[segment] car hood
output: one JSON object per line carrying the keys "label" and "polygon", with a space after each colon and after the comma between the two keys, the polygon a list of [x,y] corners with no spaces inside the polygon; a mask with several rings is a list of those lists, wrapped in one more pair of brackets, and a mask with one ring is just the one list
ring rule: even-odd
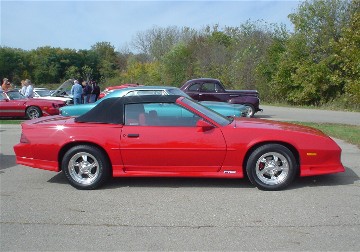
{"label": "car hood", "polygon": [[74,81],[74,79],[70,79],[66,81],[55,90],[51,95],[53,97],[72,97],[71,94],[71,89],[73,85]]}
{"label": "car hood", "polygon": [[55,100],[60,101],[67,102],[71,100],[72,99],[68,97],[64,97],[48,96],[45,96],[41,97],[34,97],[34,99],[49,100]]}
{"label": "car hood", "polygon": [[323,132],[317,129],[311,127],[299,125],[291,123],[275,121],[271,120],[258,119],[250,118],[235,118],[233,123],[235,128],[257,129],[276,130],[287,131],[298,132],[316,135],[320,136],[324,136],[328,137]]}
{"label": "car hood", "polygon": [[22,103],[30,105],[31,104],[44,104],[44,101],[46,104],[46,102],[58,104],[64,104],[64,101],[58,100],[59,99],[54,99],[50,97],[45,98],[41,99],[35,98],[28,98],[12,100],[13,101],[15,101],[19,103]]}

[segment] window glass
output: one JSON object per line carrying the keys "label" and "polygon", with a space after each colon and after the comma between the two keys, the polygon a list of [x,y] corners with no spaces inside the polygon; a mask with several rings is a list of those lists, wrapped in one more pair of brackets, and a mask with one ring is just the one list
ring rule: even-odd
{"label": "window glass", "polygon": [[7,99],[4,93],[1,92],[0,95],[0,100],[4,100]]}
{"label": "window glass", "polygon": [[134,96],[135,95],[135,91],[131,91],[127,93],[123,96]]}
{"label": "window glass", "polygon": [[37,90],[36,93],[41,97],[50,96],[51,95],[50,90],[44,90],[46,89],[42,90]]}
{"label": "window glass", "polygon": [[126,105],[125,106],[125,125],[145,125],[144,118],[144,108],[143,104],[128,104]]}
{"label": "window glass", "polygon": [[202,88],[201,86],[201,91],[206,92],[215,92],[215,84],[213,83],[203,83]]}
{"label": "window glass", "polygon": [[200,117],[184,108],[176,104],[172,103],[147,103],[143,104],[127,104],[125,107],[125,125],[153,126],[194,127],[196,126],[196,124]]}
{"label": "window glass", "polygon": [[175,89],[168,89],[168,93],[171,95],[178,95],[186,97],[191,99],[190,96],[185,93],[181,90],[177,88],[173,88]]}
{"label": "window glass", "polygon": [[187,89],[190,91],[198,91],[201,85],[202,84],[196,83],[192,85]]}
{"label": "window glass", "polygon": [[24,99],[25,97],[21,94],[18,92],[14,92],[14,91],[12,92],[8,92],[7,95],[9,96],[10,100],[15,100]]}
{"label": "window glass", "polygon": [[164,91],[160,90],[138,90],[137,92],[136,90],[138,96],[143,95],[166,95],[166,93]]}
{"label": "window glass", "polygon": [[219,84],[215,83],[215,92],[223,92],[223,89]]}

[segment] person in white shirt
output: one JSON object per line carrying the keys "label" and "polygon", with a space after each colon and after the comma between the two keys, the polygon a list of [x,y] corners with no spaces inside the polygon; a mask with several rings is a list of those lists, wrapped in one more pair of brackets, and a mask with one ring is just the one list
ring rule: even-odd
{"label": "person in white shirt", "polygon": [[33,98],[33,86],[30,80],[28,79],[25,80],[26,86],[25,97],[29,98]]}
{"label": "person in white shirt", "polygon": [[22,87],[20,91],[21,94],[25,96],[27,85],[26,87],[26,83],[25,80],[22,80],[21,83]]}

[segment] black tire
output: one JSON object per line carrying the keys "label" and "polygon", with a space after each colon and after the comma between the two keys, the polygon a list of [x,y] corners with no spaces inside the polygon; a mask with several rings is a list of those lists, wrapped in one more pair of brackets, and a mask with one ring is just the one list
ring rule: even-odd
{"label": "black tire", "polygon": [[247,110],[246,115],[246,117],[250,117],[249,118],[254,116],[255,112],[255,109],[253,105],[249,104],[244,104],[244,106],[245,106]]}
{"label": "black tire", "polygon": [[251,183],[257,187],[262,190],[267,190],[271,191],[280,190],[288,186],[294,179],[297,173],[298,167],[296,160],[292,152],[286,147],[282,145],[278,144],[267,144],[262,146],[261,146],[254,150],[249,157],[246,167],[246,172]]}
{"label": "black tire", "polygon": [[42,112],[41,112],[40,108],[39,108],[35,106],[31,106],[26,109],[26,115],[28,119],[33,119],[38,118],[42,116]]}
{"label": "black tire", "polygon": [[109,162],[106,156],[103,151],[96,147],[87,145],[81,145],[73,147],[66,152],[62,160],[62,168],[68,180],[71,185],[78,189],[86,190],[90,190],[98,188],[102,185],[109,179],[111,170]]}

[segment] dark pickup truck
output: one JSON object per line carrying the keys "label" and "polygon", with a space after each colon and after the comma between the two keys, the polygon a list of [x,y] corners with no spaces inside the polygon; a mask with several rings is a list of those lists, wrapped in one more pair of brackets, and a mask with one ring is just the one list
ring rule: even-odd
{"label": "dark pickup truck", "polygon": [[260,99],[259,98],[259,93],[255,90],[226,90],[220,80],[216,79],[208,78],[201,78],[197,79],[193,79],[186,82],[184,84],[180,89],[189,95],[189,96],[198,101],[213,101],[226,102],[236,104],[242,104],[246,106],[248,111],[247,113],[247,117],[253,117],[256,112],[263,110],[259,108]]}

